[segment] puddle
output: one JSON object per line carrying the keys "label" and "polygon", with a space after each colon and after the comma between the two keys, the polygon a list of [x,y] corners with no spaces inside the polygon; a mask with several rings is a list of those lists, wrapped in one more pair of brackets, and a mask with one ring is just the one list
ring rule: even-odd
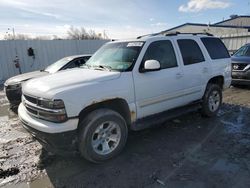
{"label": "puddle", "polygon": [[24,183],[20,183],[12,185],[8,185],[4,187],[6,188],[39,188],[52,187],[50,188],[54,187],[49,178],[49,177],[46,176],[40,179],[38,179],[32,182]]}
{"label": "puddle", "polygon": [[227,126],[224,127],[227,129],[225,129],[227,133],[241,133],[243,128],[245,125],[245,114],[241,107],[240,109],[240,112],[238,114],[234,114],[228,117],[223,118],[220,122]]}
{"label": "puddle", "polygon": [[245,145],[250,145],[250,139],[244,138],[240,140],[239,139],[239,143]]}
{"label": "puddle", "polygon": [[220,160],[217,160],[215,164],[214,164],[210,170],[215,171],[226,173],[235,173],[239,170],[239,166],[236,164],[228,162],[227,161],[223,159],[218,159]]}

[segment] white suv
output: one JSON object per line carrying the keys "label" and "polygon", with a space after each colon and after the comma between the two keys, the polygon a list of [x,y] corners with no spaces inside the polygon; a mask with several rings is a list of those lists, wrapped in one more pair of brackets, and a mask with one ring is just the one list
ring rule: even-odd
{"label": "white suv", "polygon": [[110,42],[101,47],[82,68],[63,71],[55,74],[32,80],[24,84],[22,102],[19,107],[18,113],[24,127],[42,143],[47,149],[55,151],[67,151],[78,150],[82,156],[93,162],[100,162],[108,159],[118,154],[125,145],[129,129],[139,130],[181,114],[187,111],[200,109],[204,116],[214,116],[218,111],[222,101],[222,89],[230,86],[231,80],[231,61],[227,50],[221,40],[212,36],[204,34],[168,34],[170,35],[146,36],[131,40]]}

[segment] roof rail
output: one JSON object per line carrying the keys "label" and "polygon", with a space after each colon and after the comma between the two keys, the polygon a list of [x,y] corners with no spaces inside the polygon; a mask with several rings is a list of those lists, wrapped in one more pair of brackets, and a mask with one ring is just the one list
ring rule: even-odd
{"label": "roof rail", "polygon": [[148,37],[160,35],[162,33],[152,33],[154,34],[150,34],[139,36],[135,39],[140,39],[144,37]]}
{"label": "roof rail", "polygon": [[182,34],[186,34],[197,35],[201,35],[214,36],[213,34],[205,32],[203,33],[183,33],[176,31],[178,32],[174,32],[166,33],[165,36],[174,36]]}

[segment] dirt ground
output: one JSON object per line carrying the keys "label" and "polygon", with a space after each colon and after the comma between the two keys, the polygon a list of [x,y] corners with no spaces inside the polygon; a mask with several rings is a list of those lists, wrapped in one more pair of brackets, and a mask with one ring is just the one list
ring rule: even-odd
{"label": "dirt ground", "polygon": [[198,112],[190,113],[177,118],[155,128],[145,130],[138,132],[130,132],[127,144],[124,151],[117,157],[103,164],[93,164],[86,161],[78,156],[62,157],[55,156],[43,151],[41,145],[28,134],[22,127],[15,113],[9,110],[9,105],[6,99],[3,91],[0,91],[0,186],[13,188],[14,187],[103,187],[172,187],[209,188],[213,187],[224,188],[244,188],[250,187],[250,89],[246,88],[230,88],[224,92],[224,103],[217,117],[213,118],[202,118]]}

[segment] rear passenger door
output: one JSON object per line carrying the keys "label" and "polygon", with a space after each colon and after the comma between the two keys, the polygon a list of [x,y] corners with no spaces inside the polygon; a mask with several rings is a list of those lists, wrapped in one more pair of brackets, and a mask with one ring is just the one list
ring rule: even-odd
{"label": "rear passenger door", "polygon": [[183,91],[183,101],[185,101],[185,103],[194,101],[202,98],[203,94],[204,86],[206,83],[210,74],[210,67],[208,62],[207,62],[199,44],[199,41],[194,39],[177,39],[177,43],[182,59],[183,65],[183,74],[185,82],[185,87]]}

